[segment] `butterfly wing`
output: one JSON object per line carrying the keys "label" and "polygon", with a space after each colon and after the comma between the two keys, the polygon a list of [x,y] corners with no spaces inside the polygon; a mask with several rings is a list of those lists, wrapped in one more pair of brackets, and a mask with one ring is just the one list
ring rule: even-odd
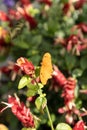
{"label": "butterfly wing", "polygon": [[50,53],[45,53],[42,59],[41,67],[40,72],[40,79],[43,85],[45,85],[46,84],[48,79],[50,79],[53,71],[52,66],[51,57]]}

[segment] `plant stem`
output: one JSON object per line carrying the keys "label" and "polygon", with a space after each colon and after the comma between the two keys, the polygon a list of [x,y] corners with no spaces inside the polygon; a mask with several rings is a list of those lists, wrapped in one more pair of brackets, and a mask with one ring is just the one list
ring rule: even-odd
{"label": "plant stem", "polygon": [[[54,129],[52,121],[49,110],[47,104],[46,106],[46,111],[50,122],[51,128],[51,130],[55,130]],[[35,81],[38,87],[39,87],[37,81],[35,79],[34,77],[34,79]],[[42,94],[42,93],[41,92],[41,94]]]}
{"label": "plant stem", "polygon": [[49,110],[47,105],[46,104],[46,109],[48,116],[50,122],[51,128],[51,130],[55,130],[54,129],[52,121]]}

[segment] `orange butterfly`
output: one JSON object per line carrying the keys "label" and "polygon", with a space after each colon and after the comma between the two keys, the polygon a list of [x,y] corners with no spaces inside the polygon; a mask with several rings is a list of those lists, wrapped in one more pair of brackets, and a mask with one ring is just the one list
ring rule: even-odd
{"label": "orange butterfly", "polygon": [[50,53],[45,53],[42,59],[40,73],[40,79],[43,85],[45,85],[46,84],[48,79],[50,79],[53,71],[52,66],[51,57]]}

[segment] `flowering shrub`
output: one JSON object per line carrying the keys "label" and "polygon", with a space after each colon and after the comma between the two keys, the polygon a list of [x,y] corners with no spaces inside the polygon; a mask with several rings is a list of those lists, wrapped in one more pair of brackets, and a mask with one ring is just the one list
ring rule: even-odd
{"label": "flowering shrub", "polygon": [[[0,99],[1,103],[0,108],[0,123],[4,126],[8,126],[4,129],[9,129],[16,130],[14,129],[28,130],[41,130],[45,129],[50,130],[85,130],[87,123],[86,119],[87,117],[87,106],[86,102],[87,98],[86,94],[87,94],[87,45],[87,22],[86,18],[87,12],[87,0],[3,0],[3,4],[6,6],[6,11],[0,10],[0,73]],[[14,120],[13,122],[10,120]]]}

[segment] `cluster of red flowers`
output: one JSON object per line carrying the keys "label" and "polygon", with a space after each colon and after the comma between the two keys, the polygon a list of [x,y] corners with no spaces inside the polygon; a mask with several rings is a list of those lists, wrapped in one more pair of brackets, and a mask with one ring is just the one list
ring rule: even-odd
{"label": "cluster of red flowers", "polygon": [[76,30],[77,34],[73,34],[71,35],[66,39],[57,39],[56,38],[55,43],[60,43],[66,48],[68,52],[72,52],[73,54],[80,55],[80,52],[85,49],[87,49],[87,38],[84,37],[84,34],[87,33],[87,25],[85,23],[81,23],[76,25],[70,30],[73,32],[75,32]]}
{"label": "cluster of red flowers", "polygon": [[[6,52],[9,52],[9,48],[13,45],[12,40],[13,37],[12,36],[8,28],[12,28],[14,24],[14,21],[16,21],[16,22],[23,19],[28,23],[30,29],[32,29],[36,28],[37,24],[37,23],[36,19],[32,15],[29,10],[31,9],[29,8],[34,8],[32,3],[28,0],[20,0],[18,5],[17,4],[17,8],[13,9],[14,8],[8,8],[7,12],[1,11],[0,9],[0,24],[1,22],[0,31],[0,49],[1,53],[0,55],[4,55],[8,53]],[[3,24],[3,22],[7,23],[8,26],[4,27]]]}
{"label": "cluster of red flowers", "polygon": [[67,48],[68,51],[71,51],[71,48],[73,52],[74,52],[74,50],[77,55],[80,54],[81,51],[85,49],[87,49],[87,38],[84,37],[84,34],[87,33],[87,24],[83,23],[80,23],[76,25],[70,30],[73,31],[77,31],[77,34],[76,35],[72,35],[66,40]]}
{"label": "cluster of red flowers", "polygon": [[[8,9],[8,13],[6,13],[2,11],[0,11],[0,19],[3,23],[4,20],[4,22],[8,22],[11,27],[13,23],[13,21],[22,19],[23,18],[28,22],[31,29],[35,28],[37,25],[37,23],[34,17],[30,15],[32,14],[29,14],[29,9],[32,5],[33,8],[33,6],[30,2],[29,0],[25,0],[24,2],[24,0],[20,0],[20,4],[18,6],[15,10],[10,8]],[[21,7],[20,5],[21,3]]]}
{"label": "cluster of red flowers", "polygon": [[21,122],[23,125],[24,126],[28,128],[29,127],[34,127],[34,118],[31,112],[30,113],[30,109],[25,106],[23,102],[20,102],[18,97],[16,97],[8,96],[8,103],[10,104],[12,112]]}
{"label": "cluster of red flowers", "polygon": [[83,7],[83,6],[87,1],[85,0],[78,0],[76,1],[74,7],[75,5],[75,9],[79,9]]}
{"label": "cluster of red flowers", "polygon": [[8,77],[8,74],[11,78],[11,80],[15,80],[16,76],[19,75],[20,75],[20,76],[24,74],[28,75],[32,77],[33,73],[34,75],[35,70],[34,66],[31,61],[29,61],[25,58],[22,57],[18,59],[16,64],[12,62],[9,62],[8,65],[1,67],[0,68],[0,73],[3,74],[7,75]]}
{"label": "cluster of red flowers", "polygon": [[29,61],[25,58],[22,57],[17,60],[17,64],[15,65],[18,65],[22,71],[26,74],[30,76],[33,74],[34,74],[34,69],[35,71],[34,64],[33,66],[32,62]]}
{"label": "cluster of red flowers", "polygon": [[74,0],[69,0],[68,2],[64,4],[63,9],[64,14],[68,15],[72,14],[69,12],[71,12],[75,9],[78,10],[76,9],[81,9],[83,6],[87,1],[85,0],[78,0],[72,1]]}
{"label": "cluster of red flowers", "polygon": [[[58,112],[61,113],[65,113],[65,117],[67,122],[71,124],[75,124],[74,119],[76,119],[76,115],[79,116],[81,116],[81,114],[79,110],[77,109],[74,100],[75,102],[75,96],[76,80],[73,78],[72,77],[66,78],[62,72],[55,66],[53,68],[53,73],[52,75],[54,88],[54,90],[56,85],[56,89],[57,91],[58,87],[62,88],[62,92],[61,97],[65,98],[64,99],[64,107],[58,109]],[[11,26],[12,28],[13,22],[14,20],[18,20],[25,19],[29,24],[30,29],[33,29],[37,27],[37,22],[36,20],[29,11],[30,8],[34,8],[30,1],[28,0],[20,0],[20,1],[16,9],[8,9],[8,14],[2,11],[0,11],[0,21],[3,22],[7,22],[10,28]],[[87,38],[84,37],[85,33],[87,33],[87,26],[85,23],[81,23],[79,24],[74,26],[71,30],[73,32],[77,31],[77,34],[73,34],[68,37],[69,38],[63,39],[58,39],[57,38],[56,43],[60,43],[65,47],[68,52],[71,52],[76,54],[79,55],[82,50],[87,49]],[[8,103],[11,108],[13,114],[21,121],[25,128],[26,127],[33,127],[35,126],[34,122],[34,118],[31,112],[30,113],[30,109],[25,106],[24,103],[19,101],[18,97],[14,97],[10,96],[8,98]],[[13,78],[16,74],[17,76],[19,73],[28,75],[28,76],[32,77],[35,72],[35,68],[33,64],[25,58],[23,57],[22,57],[18,59],[16,64],[12,64],[7,67],[8,66],[1,67],[0,70],[1,73],[4,73],[8,75],[12,72],[14,73]],[[64,4],[63,9],[64,15],[70,16],[72,11],[76,9],[81,9],[83,5],[87,2],[86,0],[76,0],[74,3],[73,0],[69,0],[68,3]],[[3,47],[7,47],[12,45],[11,40],[11,36],[9,32],[6,28],[0,27],[0,49],[1,51]],[[74,130],[84,130],[84,126],[85,126],[84,122],[81,120],[76,123],[73,129]],[[52,1],[50,0],[35,0],[38,2],[42,4],[42,3],[48,5],[49,7],[52,5]],[[35,97],[30,97],[32,98],[28,98],[29,101],[34,101]],[[32,82],[33,83],[34,83],[33,79]],[[9,13],[9,17],[8,15]]]}
{"label": "cluster of red flowers", "polygon": [[[78,24],[73,27],[72,26],[71,32],[77,32],[75,35],[74,33],[72,34],[67,38],[58,38],[55,40],[55,44],[59,43],[63,45],[69,53],[70,52],[71,52],[75,54],[79,55],[82,50],[87,49],[87,38],[85,38],[85,33],[87,33],[87,27],[86,23],[80,23]],[[66,17],[71,17],[71,15],[74,11],[74,10],[78,9],[78,10],[82,8],[85,3],[86,5],[87,1],[87,0],[78,0],[72,1],[74,0],[69,0],[68,2],[64,4],[63,9],[64,15],[68,16]]]}
{"label": "cluster of red flowers", "polygon": [[13,62],[9,62],[7,65],[0,67],[0,73],[3,74],[4,74],[8,76],[9,75],[12,81],[14,81],[17,75],[21,75],[20,76],[25,74],[31,76],[32,78],[32,76],[35,72],[35,68],[31,61],[29,61],[25,58],[22,57],[18,59],[16,64]]}
{"label": "cluster of red flowers", "polygon": [[74,93],[76,85],[76,80],[71,77],[70,77],[67,79],[59,69],[55,66],[54,65],[53,79],[55,83],[55,80],[57,84],[57,88],[59,85],[63,90],[62,95],[60,95],[64,98],[64,102],[65,106],[63,108],[59,108],[58,111],[60,113],[66,113],[66,116],[65,117],[67,122],[71,124],[74,123],[73,114],[75,114],[79,115],[79,110],[77,110],[77,109],[74,102],[75,98],[75,94]]}
{"label": "cluster of red flowers", "polygon": [[85,110],[84,112],[80,112],[76,107],[75,102],[75,95],[76,81],[75,79],[71,77],[67,78],[66,78],[62,72],[55,66],[52,68],[54,68],[53,75],[53,89],[58,90],[58,88],[61,88],[62,90],[61,98],[62,96],[64,99],[64,105],[65,103],[64,107],[58,109],[58,112],[62,114],[65,113],[65,118],[67,123],[72,124],[75,124],[75,126],[74,126],[73,130],[84,130],[84,125],[85,127],[84,121],[81,121],[83,120],[77,122],[76,125],[74,120],[78,119],[76,117],[77,114],[77,117],[81,117],[87,115],[87,111]]}

